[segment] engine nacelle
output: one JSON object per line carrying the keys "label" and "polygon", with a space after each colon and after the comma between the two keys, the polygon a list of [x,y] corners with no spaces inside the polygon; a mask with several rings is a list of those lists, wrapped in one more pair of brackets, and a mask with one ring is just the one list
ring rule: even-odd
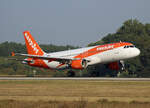
{"label": "engine nacelle", "polygon": [[81,60],[73,60],[71,63],[71,68],[74,69],[85,69],[87,66],[87,60],[83,59],[79,59]]}
{"label": "engine nacelle", "polygon": [[124,61],[120,60],[121,61],[113,62],[108,64],[108,68],[112,70],[125,70]]}

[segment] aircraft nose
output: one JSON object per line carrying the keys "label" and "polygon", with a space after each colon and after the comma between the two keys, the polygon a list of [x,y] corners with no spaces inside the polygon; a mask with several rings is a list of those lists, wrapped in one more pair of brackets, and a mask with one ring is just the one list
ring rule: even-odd
{"label": "aircraft nose", "polygon": [[135,56],[136,56],[140,55],[140,51],[137,47],[135,50]]}

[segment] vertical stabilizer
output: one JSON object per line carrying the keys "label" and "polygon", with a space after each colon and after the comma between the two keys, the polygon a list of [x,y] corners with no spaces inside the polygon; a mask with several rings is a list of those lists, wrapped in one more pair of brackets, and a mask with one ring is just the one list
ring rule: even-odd
{"label": "vertical stabilizer", "polygon": [[27,51],[28,54],[35,55],[43,55],[44,53],[44,52],[40,47],[32,36],[29,31],[24,31],[23,33],[25,40]]}

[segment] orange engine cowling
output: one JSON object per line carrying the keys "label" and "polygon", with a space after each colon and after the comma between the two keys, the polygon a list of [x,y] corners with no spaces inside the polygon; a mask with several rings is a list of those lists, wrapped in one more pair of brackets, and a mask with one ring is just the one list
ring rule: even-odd
{"label": "orange engine cowling", "polygon": [[81,59],[79,60],[73,60],[71,63],[72,70],[73,69],[85,69],[87,66],[87,61],[85,59]]}

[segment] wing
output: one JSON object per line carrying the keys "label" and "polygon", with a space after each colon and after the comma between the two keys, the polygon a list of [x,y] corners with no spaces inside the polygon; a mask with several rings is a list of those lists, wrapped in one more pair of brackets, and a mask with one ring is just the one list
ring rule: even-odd
{"label": "wing", "polygon": [[36,55],[24,54],[18,53],[14,54],[13,52],[13,56],[15,56],[15,55],[28,57],[38,59],[49,60],[53,60],[61,62],[66,62],[74,60],[78,60],[81,58],[71,58],[63,57],[59,57],[45,56]]}

